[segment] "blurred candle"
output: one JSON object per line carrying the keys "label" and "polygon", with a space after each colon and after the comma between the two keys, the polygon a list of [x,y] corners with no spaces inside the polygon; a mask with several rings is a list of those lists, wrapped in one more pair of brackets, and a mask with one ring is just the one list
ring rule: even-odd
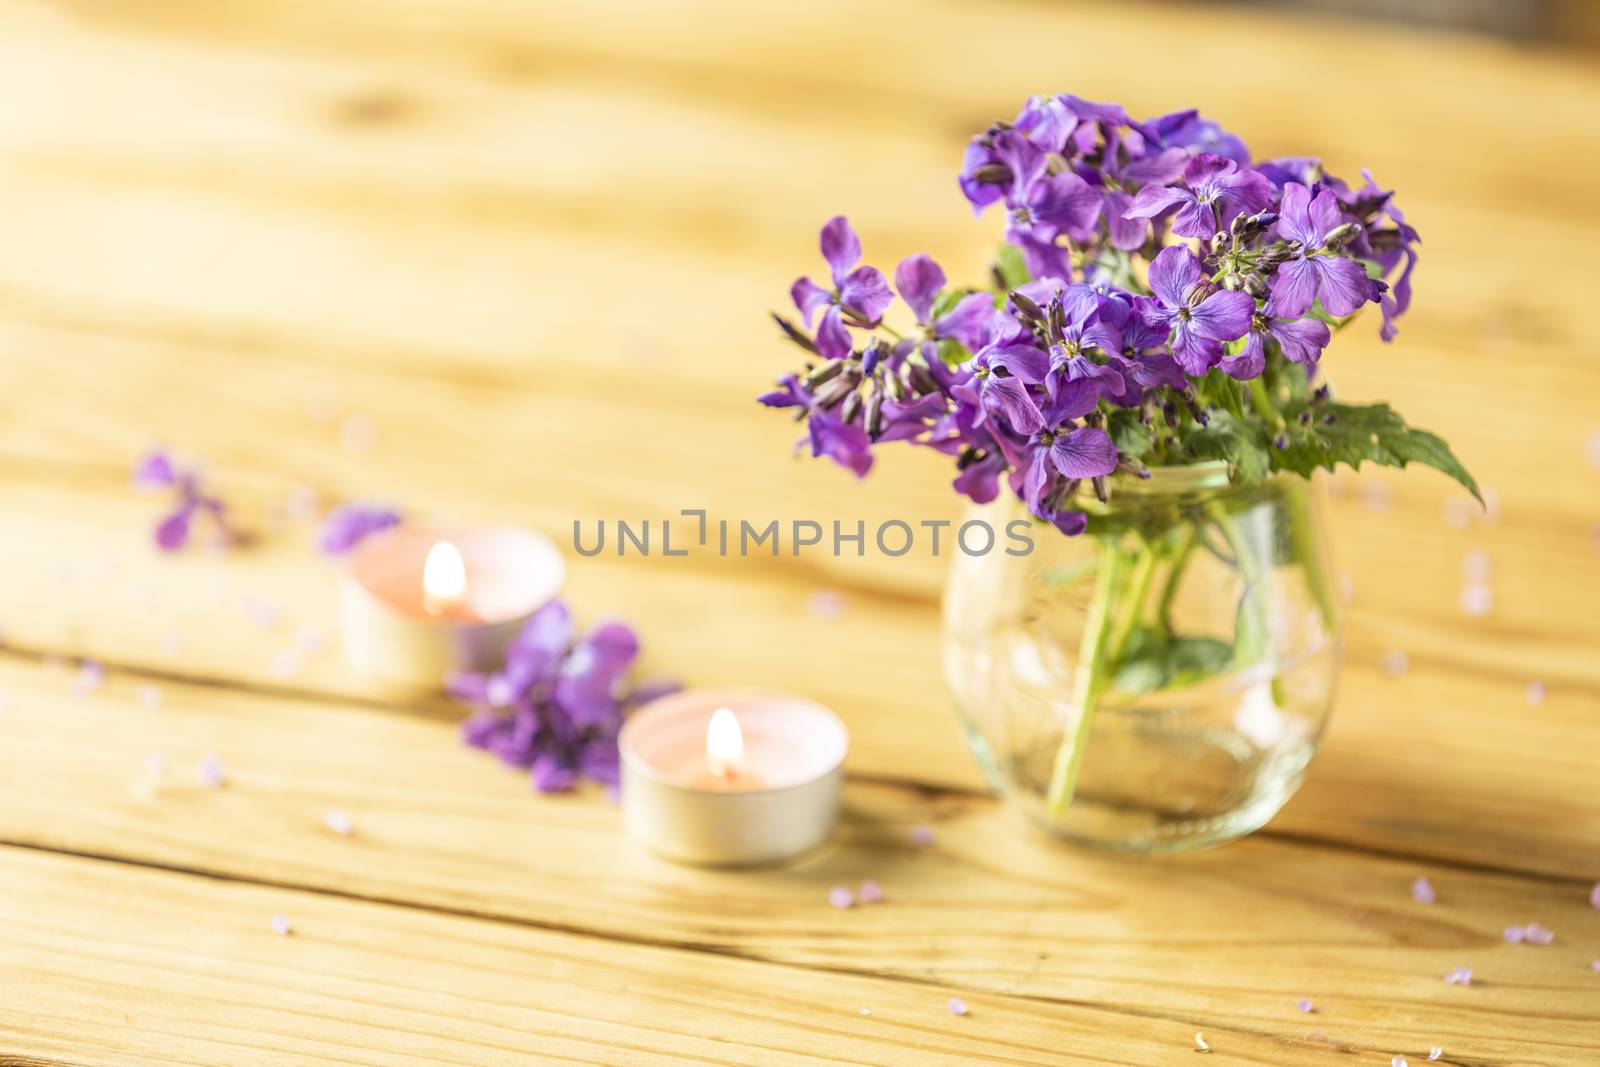
{"label": "blurred candle", "polygon": [[622,768],[622,804],[628,833],[654,852],[682,862],[726,866],[749,865],[775,861],[809,850],[824,841],[835,823],[848,736],[842,722],[830,710],[802,698],[751,691],[687,691],[664,697],[636,711],[624,725],[619,740]]}
{"label": "blurred candle", "polygon": [[490,670],[500,665],[506,646],[529,616],[558,593],[564,578],[564,564],[557,549],[547,538],[528,530],[509,526],[405,525],[391,527],[365,539],[350,552],[340,576],[341,628],[348,659],[356,671],[380,684],[412,690],[438,690],[452,670]]}

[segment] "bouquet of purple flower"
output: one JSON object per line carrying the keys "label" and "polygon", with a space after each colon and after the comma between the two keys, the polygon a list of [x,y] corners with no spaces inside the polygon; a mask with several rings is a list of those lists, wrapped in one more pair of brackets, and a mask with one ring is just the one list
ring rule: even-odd
{"label": "bouquet of purple flower", "polygon": [[[1033,515],[1072,535],[1085,529],[1086,515],[1072,504],[1083,482],[1104,502],[1114,473],[1145,477],[1149,467],[1224,460],[1235,484],[1252,485],[1281,470],[1308,476],[1319,467],[1426,463],[1478,494],[1472,478],[1438,436],[1410,427],[1388,406],[1340,404],[1317,379],[1318,362],[1331,337],[1369,303],[1380,306],[1382,338],[1390,340],[1410,302],[1418,233],[1368,173],[1357,188],[1328,173],[1314,157],[1255,161],[1240,139],[1190,110],[1136,122],[1120,107],[1061,94],[1031,98],[1012,123],[996,123],[971,141],[958,179],[978,214],[997,202],[1005,208],[1006,232],[987,288],[955,289],[928,255],[911,256],[895,269],[893,290],[879,269],[863,265],[857,237],[843,216],[829,220],[820,234],[830,285],[801,277],[790,290],[801,323],[775,316],[786,337],[814,358],[759,399],[767,406],[796,409],[807,424],[811,450],[865,476],[876,444],[907,440],[955,458],[955,489],[983,504],[998,496],[1002,476]],[[912,320],[897,328],[886,322],[897,291]]]}
{"label": "bouquet of purple flower", "polygon": [[[1317,376],[1331,337],[1369,304],[1377,305],[1386,342],[1409,305],[1418,234],[1370,174],[1356,187],[1328,173],[1316,158],[1255,159],[1240,139],[1191,110],[1136,122],[1122,108],[1064,94],[1031,98],[1011,123],[995,123],[968,144],[958,184],[977,213],[1001,204],[1007,229],[986,287],[952,287],[940,266],[924,253],[901,261],[890,280],[868,265],[849,222],[836,216],[820,232],[829,279],[800,278],[790,290],[800,321],[774,316],[785,334],[809,358],[759,401],[795,411],[807,426],[811,451],[865,476],[877,444],[905,440],[953,458],[956,490],[981,504],[997,499],[1003,481],[1034,518],[1070,535],[1090,531],[1098,554],[1090,565],[1050,575],[1055,587],[1094,577],[1064,733],[1049,781],[1047,810],[1059,817],[1072,798],[1096,703],[1251,670],[1273,680],[1269,699],[1280,701],[1273,591],[1261,572],[1279,561],[1297,568],[1329,634],[1338,623],[1308,513],[1292,480],[1263,485],[1274,473],[1308,477],[1319,467],[1424,464],[1442,471],[1477,495],[1476,482],[1439,437],[1408,424],[1387,405],[1337,402]],[[1277,497],[1286,517],[1283,544],[1246,525],[1239,502],[1185,500],[1180,508],[1117,511],[1106,504],[1119,479],[1151,477],[1151,469],[1205,465],[1223,472],[1231,490]],[[1231,641],[1197,630],[1169,610],[1200,546],[1234,573],[1226,587],[1241,590]],[[906,310],[889,323],[897,292]]]}

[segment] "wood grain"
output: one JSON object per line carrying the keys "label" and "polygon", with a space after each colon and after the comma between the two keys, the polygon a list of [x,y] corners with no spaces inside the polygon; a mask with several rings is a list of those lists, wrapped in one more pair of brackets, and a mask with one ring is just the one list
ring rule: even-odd
{"label": "wood grain", "polygon": [[[968,994],[969,1015],[957,1018],[945,1009],[951,987],[808,971],[642,945],[627,945],[512,925],[5,848],[0,850],[0,964],[6,975],[6,995],[0,1002],[0,1048],[6,1062],[126,1064],[636,1064],[644,1067],[979,1064],[1121,1063],[1188,1064],[1194,1029],[1186,1022],[1128,1016],[1019,998]],[[1349,1051],[1304,1035],[1285,1041],[1214,1026],[1207,1036],[1222,1064],[1335,1063]],[[292,934],[281,938],[270,929],[275,914],[289,918]]]}
{"label": "wood grain", "polygon": [[[1600,157],[1600,85],[1591,56],[1185,5],[982,3],[770,7],[706,0],[687,24],[681,6],[643,0],[560,6],[505,0],[230,3],[73,1],[0,6],[0,530],[0,915],[1,1059],[55,1062],[1187,1063],[1195,1028],[1238,1062],[1383,1061],[1443,1044],[1446,1062],[1580,1064],[1594,1059],[1600,915],[1585,903],[1600,843],[1594,755],[1600,742],[1600,473],[1586,462],[1600,378],[1583,271],[1555,269],[1600,235],[1587,175]],[[1490,517],[1460,519],[1447,483],[1427,473],[1335,480],[1330,523],[1352,596],[1343,696],[1309,784],[1264,834],[1214,854],[1140,863],[1063,851],[1014,824],[981,789],[939,686],[937,600],[945,562],[930,555],[575,560],[569,593],[585,617],[618,612],[640,623],[650,666],[696,683],[747,681],[802,690],[840,709],[853,732],[847,819],[831,848],[790,868],[740,875],[678,869],[633,851],[596,795],[546,800],[453,738],[454,708],[377,693],[342,669],[331,629],[332,574],[287,504],[385,495],[412,511],[497,516],[569,539],[572,520],[658,519],[703,506],[713,519],[953,519],[959,509],[931,457],[891,454],[863,485],[822,464],[786,461],[794,429],[748,399],[789,360],[762,314],[813,261],[817,222],[846,210],[880,265],[925,248],[961,279],[980,274],[999,223],[967,219],[949,177],[966,136],[1028,93],[1065,87],[1151,113],[1198,102],[1271,155],[1322,146],[1340,173],[1371,164],[1426,236],[1417,305],[1392,348],[1358,323],[1325,364],[1345,397],[1384,399],[1452,440],[1498,501]],[[260,540],[248,552],[157,558],[146,542],[156,505],[127,489],[128,465],[156,439],[205,459]],[[1486,553],[1496,598],[1486,619],[1458,609],[1466,552]],[[1191,62],[1109,63],[1133,41],[1153,55],[1251,56],[1198,86]],[[888,904],[840,912],[825,907],[826,888],[870,877],[886,885]],[[1537,920],[1558,931],[1548,948],[1506,945],[1502,927]],[[200,789],[195,767],[211,751],[230,769],[226,789]],[[111,665],[102,690],[74,686],[80,656]],[[350,839],[321,827],[329,806],[356,818]],[[293,912],[297,936],[273,938],[264,916]],[[1440,890],[1431,908],[1405,891],[1422,874]],[[965,1020],[942,1012],[952,990],[974,1004]],[[1469,989],[1439,981],[1455,965],[1475,969]],[[160,783],[141,770],[153,751],[170,766]],[[919,823],[937,827],[934,847],[908,843]],[[1411,661],[1403,677],[1380,669],[1396,649]]]}
{"label": "wood grain", "polygon": [[[0,840],[556,929],[838,972],[898,976],[962,989],[1181,1019],[1197,1028],[1233,1027],[1292,1041],[1318,1029],[1339,1046],[1424,1049],[1444,1036],[1473,1063],[1560,1057],[1600,1025],[1588,961],[1600,953],[1600,915],[1587,905],[1588,883],[1511,876],[1258,837],[1217,852],[1162,861],[1132,861],[1065,850],[1018,825],[988,798],[856,781],[846,790],[846,821],[825,853],[767,872],[703,872],[652,859],[620,836],[617,812],[597,797],[531,798],[526,779],[459,745],[438,720],[167,683],[159,707],[146,707],[130,682],[113,674],[104,691],[74,699],[68,669],[5,663],[0,680],[8,695],[0,779],[9,783]],[[841,912],[826,905],[829,886],[878,879],[889,901]],[[1501,929],[1536,919],[1559,932],[1556,945],[1538,948],[1504,944]],[[197,770],[207,752],[220,755],[229,777],[225,789],[203,789]],[[321,825],[330,806],[350,814],[357,830],[346,839]],[[1427,875],[1441,897],[1431,908],[1411,901],[1407,886]],[[1466,990],[1440,979],[1456,965],[1474,968],[1478,984]],[[935,828],[934,846],[913,846],[909,831],[923,823]],[[1311,1025],[1293,1006],[1303,996],[1324,1006]],[[154,779],[144,769],[149,752],[164,754],[167,773]],[[1540,1014],[1536,1033],[1508,1022],[1522,1014]]]}

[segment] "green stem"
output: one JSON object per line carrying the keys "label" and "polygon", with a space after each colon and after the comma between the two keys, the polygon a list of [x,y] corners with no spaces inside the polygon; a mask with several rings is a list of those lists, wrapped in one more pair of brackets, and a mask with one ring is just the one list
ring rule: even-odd
{"label": "green stem", "polygon": [[1311,484],[1291,484],[1285,488],[1285,505],[1292,558],[1302,568],[1308,588],[1317,605],[1327,632],[1331,635],[1337,632],[1337,610],[1326,575],[1310,507]]}
{"label": "green stem", "polygon": [[1052,816],[1059,817],[1071,803],[1092,724],[1094,707],[1106,683],[1104,664],[1110,610],[1119,590],[1126,559],[1114,537],[1109,537],[1102,541],[1101,562],[1074,672],[1071,706],[1077,713],[1074,729],[1057,753],[1047,796],[1047,807]]}
{"label": "green stem", "polygon": [[1174,628],[1171,617],[1171,611],[1180,583],[1181,578],[1196,542],[1196,533],[1193,523],[1185,523],[1181,531],[1179,544],[1172,556],[1172,561],[1166,577],[1157,610],[1157,620],[1169,638],[1174,635]]}
{"label": "green stem", "polygon": [[1147,596],[1157,563],[1157,555],[1152,544],[1139,535],[1138,559],[1135,563],[1130,585],[1125,596],[1121,616],[1107,645],[1108,650],[1105,660],[1108,673],[1112,673],[1122,660],[1131,634],[1140,620],[1142,606]]}
{"label": "green stem", "polygon": [[1267,421],[1276,429],[1281,429],[1286,425],[1272,400],[1262,379],[1258,376],[1249,380],[1249,389],[1253,406],[1261,417]]}

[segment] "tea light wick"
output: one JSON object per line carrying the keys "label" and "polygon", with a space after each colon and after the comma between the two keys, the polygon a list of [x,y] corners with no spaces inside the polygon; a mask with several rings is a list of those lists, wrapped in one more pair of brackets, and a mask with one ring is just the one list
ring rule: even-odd
{"label": "tea light wick", "polygon": [[708,725],[706,736],[706,750],[707,760],[712,776],[727,781],[732,781],[740,775],[744,761],[745,749],[742,731],[737,718],[730,708],[722,707],[713,712]]}
{"label": "tea light wick", "polygon": [[438,616],[459,605],[464,599],[466,587],[465,562],[459,549],[449,541],[439,541],[428,551],[423,568],[423,607],[429,615]]}

